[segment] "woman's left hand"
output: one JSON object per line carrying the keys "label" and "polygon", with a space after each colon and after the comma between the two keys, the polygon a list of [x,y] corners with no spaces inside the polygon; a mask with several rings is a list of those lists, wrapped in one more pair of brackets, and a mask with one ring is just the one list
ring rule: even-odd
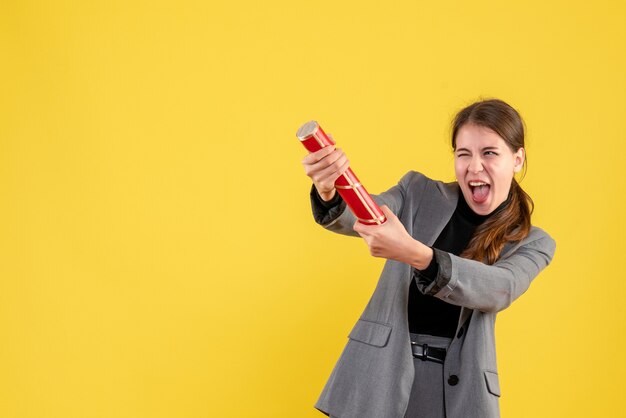
{"label": "woman's left hand", "polygon": [[356,220],[353,228],[366,242],[370,250],[372,256],[395,260],[408,263],[411,258],[411,255],[419,244],[416,240],[412,238],[406,230],[404,226],[397,217],[385,204],[380,207],[388,220],[382,225],[365,225]]}

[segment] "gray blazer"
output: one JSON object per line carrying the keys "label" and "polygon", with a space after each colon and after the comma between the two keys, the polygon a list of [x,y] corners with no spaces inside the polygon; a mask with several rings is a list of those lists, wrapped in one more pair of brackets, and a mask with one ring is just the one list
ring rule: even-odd
{"label": "gray blazer", "polygon": [[[417,283],[421,292],[462,307],[455,337],[450,345],[444,365],[444,380],[454,375],[459,379],[456,385],[445,383],[445,405],[448,418],[484,418],[499,417],[499,398],[501,394],[497,370],[494,329],[496,314],[507,307],[527,290],[532,280],[551,262],[555,249],[555,242],[545,231],[533,226],[528,236],[523,241],[506,243],[496,264],[489,265],[449,254],[447,266],[441,266],[437,279],[427,286]],[[314,407],[325,414],[343,418],[404,418],[414,377],[413,359],[410,347],[407,312],[409,286],[412,279],[412,266],[392,260],[387,260],[374,292],[360,317],[350,332],[347,343]],[[453,214],[460,194],[458,182],[446,183],[432,180],[417,172],[412,171],[403,176],[397,185],[373,198],[379,205],[385,204],[396,214],[407,230],[414,238],[429,246],[433,244]],[[333,219],[321,225],[328,230],[345,235],[359,236],[352,228],[356,219],[349,209],[344,209]]]}

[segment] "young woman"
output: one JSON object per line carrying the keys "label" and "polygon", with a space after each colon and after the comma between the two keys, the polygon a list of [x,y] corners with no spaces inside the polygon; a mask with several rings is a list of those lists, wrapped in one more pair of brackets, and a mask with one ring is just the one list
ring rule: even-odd
{"label": "young woman", "polygon": [[501,100],[483,100],[462,109],[454,119],[451,138],[457,182],[446,183],[434,180],[411,170],[391,189],[373,197],[389,219],[384,225],[365,226],[359,223],[334,188],[334,180],[350,166],[342,150],[328,147],[304,157],[305,172],[313,181],[311,200],[315,220],[325,228],[338,233],[363,237],[373,255],[387,260],[375,290],[363,313],[350,332],[348,341],[315,406],[327,416],[343,418],[444,418],[498,418],[500,390],[497,370],[494,329],[496,315],[527,290],[532,280],[550,263],[555,251],[555,242],[547,233],[531,224],[532,201],[513,177],[525,167],[524,128],[519,112]]}

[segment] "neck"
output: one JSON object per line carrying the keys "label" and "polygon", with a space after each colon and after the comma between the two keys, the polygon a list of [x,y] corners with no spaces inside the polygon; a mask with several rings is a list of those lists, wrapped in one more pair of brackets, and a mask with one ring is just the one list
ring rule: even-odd
{"label": "neck", "polygon": [[504,208],[510,203],[512,196],[512,190],[510,190],[507,199],[504,201],[495,209],[490,213],[486,215],[481,215],[474,212],[470,207],[466,201],[462,192],[459,189],[459,198],[457,204],[457,209],[462,216],[471,223],[475,225],[479,225],[500,211]]}

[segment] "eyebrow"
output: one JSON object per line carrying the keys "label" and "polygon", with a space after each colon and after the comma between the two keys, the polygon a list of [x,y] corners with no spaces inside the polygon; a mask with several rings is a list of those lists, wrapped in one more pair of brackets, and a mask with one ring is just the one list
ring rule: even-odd
{"label": "eyebrow", "polygon": [[[487,146],[489,147],[485,147],[480,151],[495,150],[499,150],[499,148],[494,146]],[[462,151],[471,152],[469,149],[465,148],[459,148],[454,152],[460,152]]]}

